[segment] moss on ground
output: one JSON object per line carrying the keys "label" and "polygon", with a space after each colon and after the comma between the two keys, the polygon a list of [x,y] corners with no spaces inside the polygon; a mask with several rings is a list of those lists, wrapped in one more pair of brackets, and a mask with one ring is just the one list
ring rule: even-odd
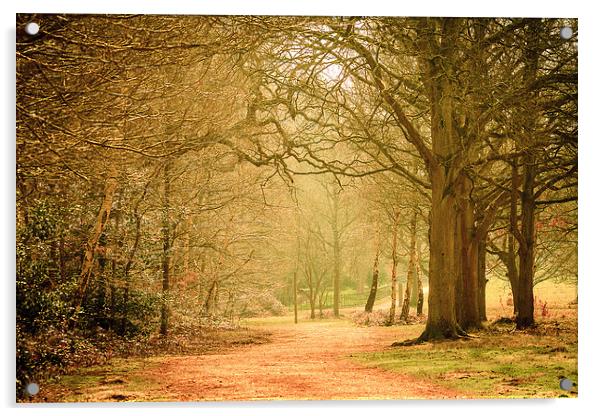
{"label": "moss on ground", "polygon": [[557,337],[532,335],[527,333],[515,333],[510,335],[484,334],[479,338],[463,341],[446,341],[407,347],[394,348],[374,353],[354,354],[354,358],[367,365],[400,372],[463,392],[472,397],[491,398],[510,397],[514,398],[533,397],[576,397],[577,391],[566,392],[560,389],[559,384],[560,378],[565,377],[577,384],[577,346],[576,339],[564,340]]}

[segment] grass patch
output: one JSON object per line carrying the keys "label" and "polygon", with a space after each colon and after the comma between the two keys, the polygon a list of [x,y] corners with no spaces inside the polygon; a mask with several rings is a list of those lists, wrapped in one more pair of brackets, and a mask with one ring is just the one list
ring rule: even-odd
{"label": "grass patch", "polygon": [[294,324],[294,317],[290,315],[281,316],[257,317],[242,319],[240,323],[243,326],[247,326],[251,328],[258,328],[274,326],[289,326],[294,329],[294,325],[302,325],[306,324],[317,325],[327,327],[341,327],[352,326],[351,322],[345,318],[343,311],[341,314],[341,318],[330,317],[310,319],[308,315],[304,313],[299,315],[297,324]]}
{"label": "grass patch", "polygon": [[35,397],[35,401],[55,402],[53,401],[69,402],[102,401],[144,401],[146,397],[136,393],[149,391],[158,386],[157,382],[146,377],[139,375],[142,371],[158,367],[161,363],[161,357],[153,357],[151,358],[123,359],[113,359],[110,364],[100,366],[82,367],[69,374],[55,377],[46,383],[42,384],[40,394]]}
{"label": "grass patch", "polygon": [[526,333],[516,333],[509,335],[483,333],[480,338],[464,341],[448,341],[391,349],[382,352],[361,354],[353,356],[366,365],[400,372],[462,392],[472,397],[493,398],[507,397],[514,398],[539,397],[576,397],[577,392],[564,392],[559,387],[559,378],[566,377],[577,383],[577,336],[560,338],[551,336],[539,336]]}

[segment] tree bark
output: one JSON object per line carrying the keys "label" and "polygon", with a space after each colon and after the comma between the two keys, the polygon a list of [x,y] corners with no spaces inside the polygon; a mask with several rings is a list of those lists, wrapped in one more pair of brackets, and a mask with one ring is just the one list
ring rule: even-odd
{"label": "tree bark", "polygon": [[424,294],[420,278],[418,278],[419,286],[417,300],[417,307],[416,305],[417,316],[423,316]]}
{"label": "tree bark", "polygon": [[121,323],[120,326],[120,331],[122,335],[126,333],[127,329],[128,312],[130,289],[130,271],[133,265],[135,256],[139,246],[141,235],[142,215],[139,211],[140,205],[147,193],[150,182],[147,183],[141,196],[135,204],[133,213],[134,217],[135,225],[134,241],[126,262],[124,269],[124,279],[125,283],[123,299]]}
{"label": "tree bark", "polygon": [[488,281],[486,277],[486,238],[482,239],[484,240],[479,241],[478,246],[478,300],[479,318],[481,322],[487,320],[486,305],[486,285]]}
{"label": "tree bark", "polygon": [[340,210],[340,195],[338,190],[336,189],[329,191],[327,186],[328,194],[332,204],[330,223],[332,235],[333,261],[333,266],[334,270],[333,277],[333,311],[334,317],[338,318],[340,314],[340,290],[341,268],[341,232],[339,220]]}
{"label": "tree bark", "polygon": [[380,244],[380,236],[377,231],[377,238],[374,262],[373,265],[372,277],[372,281],[369,296],[365,308],[365,312],[372,313],[378,289],[379,266]]}
{"label": "tree bark", "polygon": [[460,249],[459,264],[460,268],[458,277],[459,279],[456,294],[456,310],[458,323],[463,330],[478,329],[482,327],[479,311],[478,294],[479,289],[478,276],[478,243],[475,226],[475,205],[470,196],[471,186],[471,182],[465,175],[461,175],[458,181],[459,208],[458,217],[458,235],[459,239],[457,243]]}
{"label": "tree bark", "polygon": [[315,301],[316,301],[313,289],[310,288],[310,296],[309,300],[310,304],[310,319],[312,319],[312,320],[316,318],[316,308]]}
{"label": "tree bark", "polygon": [[118,183],[117,178],[117,170],[112,164],[105,184],[104,197],[100,209],[84,250],[82,266],[76,294],[74,306],[76,311],[79,311],[84,299],[94,264],[94,255],[96,251],[100,237],[108,221],[112,207],[113,200]]}
{"label": "tree bark", "polygon": [[[530,112],[526,117],[522,142],[527,146],[527,151],[523,158],[523,188],[521,196],[521,225],[519,245],[519,286],[516,324],[519,329],[527,328],[534,324],[533,284],[535,260],[535,199],[534,190],[537,171],[536,163],[537,159],[534,147],[535,112]],[[533,20],[527,27],[527,40],[526,44],[524,78],[525,85],[532,85],[536,78],[538,67],[539,52],[540,20]],[[536,99],[536,92],[531,97]]]}
{"label": "tree bark", "polygon": [[398,282],[397,288],[398,296],[397,294],[398,305],[401,311],[403,304],[405,289],[404,285],[399,281]]}
{"label": "tree bark", "polygon": [[341,254],[339,237],[338,226],[335,220],[335,224],[333,230],[333,242],[334,264],[333,289],[333,313],[336,318],[338,318],[340,314],[340,284],[341,274],[340,272]]}
{"label": "tree bark", "polygon": [[[424,70],[423,81],[427,90],[430,104],[432,153],[433,157],[425,160],[431,182],[431,203],[429,240],[430,244],[429,277],[428,316],[426,327],[418,341],[443,338],[456,338],[465,333],[457,323],[455,290],[458,279],[458,265],[456,237],[458,216],[456,210],[459,202],[455,193],[455,183],[458,178],[466,152],[457,133],[454,109],[455,92],[453,72],[454,62],[457,57],[457,39],[460,30],[458,19],[439,19],[439,28],[434,27],[434,21],[421,21],[425,37],[419,40],[420,49],[430,58],[421,61]],[[440,42],[433,40],[434,30],[441,30]]]}
{"label": "tree bark", "polygon": [[400,211],[395,211],[393,220],[392,241],[392,258],[391,281],[391,303],[388,322],[391,324],[393,324],[395,320],[396,306],[397,302],[397,250],[398,230],[401,213]]}
{"label": "tree bark", "polygon": [[416,252],[417,212],[414,212],[410,224],[410,240],[409,255],[407,275],[406,284],[406,288],[403,303],[401,310],[400,319],[403,322],[407,322],[409,315],[410,305],[410,301],[412,294],[412,282],[415,278],[416,268],[417,265]]}
{"label": "tree bark", "polygon": [[163,247],[162,258],[162,297],[160,329],[160,334],[164,336],[168,333],[169,310],[168,299],[170,288],[170,269],[171,247],[170,203],[171,184],[170,171],[170,163],[172,162],[167,161],[164,167],[163,183],[164,187],[163,201],[162,220]]}
{"label": "tree bark", "polygon": [[217,291],[217,281],[213,280],[206,296],[203,309],[204,309],[204,314],[208,316],[213,314],[215,307],[215,299],[216,301],[215,291]]}
{"label": "tree bark", "polygon": [[117,209],[114,213],[115,226],[114,233],[117,237],[118,236],[112,247],[111,258],[111,278],[109,281],[110,307],[109,329],[115,330],[116,325],[117,303],[116,299],[117,293],[117,289],[115,284],[119,279],[117,271],[118,269],[118,257],[120,258],[123,245],[123,236],[121,232],[121,204],[122,196],[121,193],[117,203]]}
{"label": "tree bark", "polygon": [[455,299],[455,290],[458,279],[457,272],[457,262],[455,242],[457,217],[455,209],[456,199],[452,193],[446,190],[449,183],[449,178],[444,166],[435,166],[432,170],[431,180],[432,192],[432,202],[430,232],[429,291],[428,300],[428,317],[426,327],[419,340],[447,338],[457,338],[461,333],[456,317]]}
{"label": "tree bark", "polygon": [[535,176],[535,158],[529,155],[525,158],[524,171],[525,169],[523,191],[521,201],[522,208],[521,213],[521,233],[523,237],[519,249],[519,280],[516,324],[519,329],[530,327],[534,324],[534,313],[533,284],[535,257],[535,201],[533,195],[533,191]]}
{"label": "tree bark", "polygon": [[297,324],[298,322],[298,308],[297,287],[297,270],[295,270],[293,278],[293,293],[294,313],[294,323]]}
{"label": "tree bark", "polygon": [[519,276],[516,261],[516,249],[514,232],[518,230],[517,200],[517,196],[520,192],[519,188],[520,182],[520,178],[518,172],[518,167],[515,160],[512,163],[512,191],[510,204],[509,229],[507,240],[507,251],[505,261],[508,273],[508,277],[512,293],[513,301],[513,314],[517,316],[518,310]]}

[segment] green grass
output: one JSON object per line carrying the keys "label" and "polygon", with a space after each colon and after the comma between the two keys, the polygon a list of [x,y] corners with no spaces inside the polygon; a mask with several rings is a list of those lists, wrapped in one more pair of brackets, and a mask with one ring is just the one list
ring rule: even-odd
{"label": "green grass", "polygon": [[[240,324],[243,326],[247,326],[253,328],[269,330],[269,326],[291,326],[295,325],[293,315],[285,315],[283,316],[255,317],[251,318],[241,319]],[[307,324],[338,327],[345,326],[354,326],[349,320],[329,317],[330,318],[321,318],[317,317],[313,320],[309,318],[307,312],[302,314],[300,313],[298,317],[298,325]]]}
{"label": "green grass", "polygon": [[523,334],[505,335],[485,335],[481,338],[468,341],[444,342],[392,349],[382,352],[362,354],[354,357],[367,365],[400,372],[462,392],[471,397],[495,398],[504,397],[575,397],[577,392],[565,392],[559,389],[559,377],[566,377],[577,383],[577,342],[564,345],[552,337],[535,337]]}
{"label": "green grass", "polygon": [[[129,392],[146,392],[157,386],[157,382],[136,374],[144,370],[158,367],[161,362],[161,356],[143,359],[113,359],[109,365],[82,367],[67,375],[58,376],[49,381],[47,385],[42,385],[42,398],[52,402],[55,398],[60,397],[60,401],[67,402],[96,401],[113,400],[117,396],[124,396],[119,400],[138,401],[144,401],[145,397],[136,397]],[[153,399],[161,400],[160,396],[153,396]]]}
{"label": "green grass", "polygon": [[[369,290],[367,289],[362,293],[358,293],[356,289],[346,288],[341,291],[340,298],[340,307],[343,308],[358,307],[363,306],[366,304],[369,294]],[[390,285],[382,282],[381,285],[378,289],[375,301],[377,302],[386,298],[390,297]],[[298,309],[299,310],[305,311],[310,310],[310,305],[307,299],[303,294],[299,293],[298,302],[299,300]],[[325,310],[330,310],[333,306],[333,291],[329,289],[326,292],[326,301],[322,308]],[[292,304],[286,303],[286,306],[289,311],[292,311],[294,307]],[[316,304],[316,312],[319,308]]]}

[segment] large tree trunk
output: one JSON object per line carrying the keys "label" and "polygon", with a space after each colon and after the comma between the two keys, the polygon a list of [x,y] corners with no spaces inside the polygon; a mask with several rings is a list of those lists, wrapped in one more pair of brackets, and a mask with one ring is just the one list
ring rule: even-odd
{"label": "large tree trunk", "polygon": [[428,314],[426,327],[419,340],[446,338],[456,338],[462,333],[456,320],[455,293],[457,278],[457,262],[455,241],[457,216],[455,208],[456,204],[456,197],[448,191],[449,181],[446,169],[442,166],[435,166],[432,170],[431,178],[432,194],[432,203],[429,239],[430,243]]}
{"label": "large tree trunk", "polygon": [[[433,157],[426,160],[431,182],[430,244],[428,317],[426,327],[418,340],[445,338],[455,338],[464,333],[457,323],[455,303],[455,290],[458,279],[458,265],[456,237],[458,216],[456,209],[460,201],[456,195],[455,183],[458,178],[466,152],[457,133],[454,111],[456,95],[453,74],[454,59],[457,59],[457,38],[460,32],[459,19],[442,19],[438,21],[422,21],[425,37],[419,40],[419,45],[429,59],[422,60],[424,75],[423,81],[428,90],[431,118],[431,136]],[[432,39],[434,31],[439,29],[441,34],[440,41]]]}
{"label": "large tree trunk", "polygon": [[391,281],[391,303],[388,322],[393,325],[395,319],[396,308],[397,302],[397,283],[397,252],[398,232],[399,222],[401,214],[398,210],[394,214],[393,222],[392,239],[392,258]]}
{"label": "large tree trunk", "polygon": [[[521,198],[521,225],[519,245],[519,279],[517,314],[517,328],[524,328],[532,326],[534,322],[533,283],[535,259],[535,203],[534,188],[537,171],[533,132],[535,128],[535,112],[527,113],[522,141],[527,147],[527,151],[523,159],[523,188]],[[530,85],[535,81],[537,73],[539,54],[540,20],[534,20],[527,26],[527,41],[525,54],[524,85]]]}
{"label": "large tree trunk", "polygon": [[99,240],[109,219],[115,193],[118,184],[117,177],[117,171],[115,167],[111,166],[108,177],[106,181],[103,201],[91,232],[86,244],[83,256],[83,261],[74,304],[76,312],[82,305],[87,289],[94,264],[94,255],[96,251]]}
{"label": "large tree trunk", "polygon": [[519,249],[519,277],[517,311],[517,315],[516,322],[519,329],[528,327],[534,325],[534,311],[533,288],[534,267],[535,259],[535,201],[533,197],[533,190],[535,175],[535,158],[532,156],[525,156],[525,168],[523,191],[522,195],[521,228],[522,239]]}
{"label": "large tree trunk", "polygon": [[479,314],[478,299],[478,243],[475,226],[475,204],[471,201],[470,196],[471,187],[470,181],[466,176],[462,175],[458,182],[457,192],[459,197],[458,225],[458,231],[456,244],[459,249],[459,267],[458,284],[456,292],[456,311],[458,323],[463,330],[477,329],[482,326]]}
{"label": "large tree trunk", "polygon": [[505,261],[508,273],[508,277],[511,288],[513,300],[513,312],[516,316],[518,312],[519,275],[516,261],[515,230],[518,230],[517,200],[517,196],[519,193],[520,178],[518,172],[516,161],[513,161],[512,166],[512,191],[510,203],[509,226],[509,231],[507,239],[507,249]]}
{"label": "large tree trunk", "polygon": [[478,242],[478,301],[479,317],[480,321],[487,321],[486,304],[486,285],[488,281],[486,277],[486,237]]}

